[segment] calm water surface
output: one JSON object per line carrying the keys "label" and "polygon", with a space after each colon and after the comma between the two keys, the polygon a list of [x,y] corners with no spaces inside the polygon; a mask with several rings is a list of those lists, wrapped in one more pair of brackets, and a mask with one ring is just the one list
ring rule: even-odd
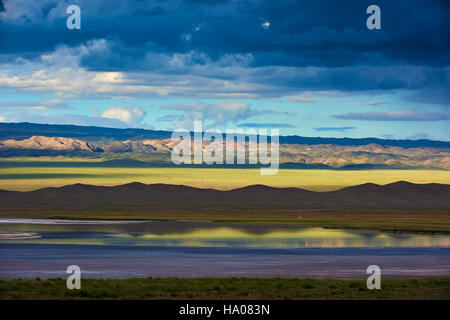
{"label": "calm water surface", "polygon": [[81,244],[104,245],[143,246],[182,246],[205,247],[254,247],[277,248],[335,248],[358,247],[450,247],[450,237],[445,235],[398,234],[367,230],[308,228],[285,225],[276,225],[228,223],[221,223],[174,221],[159,222],[153,221],[86,221],[64,220],[26,219],[0,219],[0,237],[2,243]]}
{"label": "calm water surface", "polygon": [[0,219],[0,278],[65,276],[64,269],[71,264],[79,264],[85,277],[173,276],[187,277],[198,276],[262,276],[357,278],[366,277],[365,268],[371,264],[378,264],[382,269],[383,274],[393,277],[424,276],[450,276],[450,237],[445,235],[397,234],[366,230],[306,228],[296,226],[252,224],[173,221],[169,222],[144,221],[91,221],[28,219]]}

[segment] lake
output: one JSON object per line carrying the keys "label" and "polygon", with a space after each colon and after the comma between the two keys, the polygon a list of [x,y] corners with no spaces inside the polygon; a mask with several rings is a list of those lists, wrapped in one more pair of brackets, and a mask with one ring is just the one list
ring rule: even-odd
{"label": "lake", "polygon": [[65,271],[68,265],[79,265],[84,277],[114,278],[175,276],[182,277],[220,276],[327,278],[366,278],[366,267],[374,264],[380,266],[383,275],[389,277],[434,276],[450,276],[450,236],[400,233],[390,233],[368,230],[310,228],[288,225],[279,225],[177,221],[91,221],[2,218],[0,222],[0,279],[65,277]]}

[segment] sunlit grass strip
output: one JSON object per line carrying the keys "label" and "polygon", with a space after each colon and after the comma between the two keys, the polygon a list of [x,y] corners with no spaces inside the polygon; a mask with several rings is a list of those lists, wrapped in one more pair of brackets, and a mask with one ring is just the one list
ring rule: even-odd
{"label": "sunlit grass strip", "polygon": [[178,184],[202,188],[213,188],[221,190],[227,190],[254,184],[263,184],[275,187],[296,187],[316,191],[328,191],[369,182],[380,184],[386,184],[402,180],[417,183],[437,183],[450,184],[450,171],[438,170],[356,170],[347,171],[327,170],[300,170],[280,169],[277,175],[269,176],[261,176],[259,169],[175,168],[133,168],[89,167],[21,167],[19,168],[0,168],[0,189],[9,190],[27,191],[51,186],[54,187],[77,183],[112,186],[132,182],[139,182],[149,184],[155,183]]}

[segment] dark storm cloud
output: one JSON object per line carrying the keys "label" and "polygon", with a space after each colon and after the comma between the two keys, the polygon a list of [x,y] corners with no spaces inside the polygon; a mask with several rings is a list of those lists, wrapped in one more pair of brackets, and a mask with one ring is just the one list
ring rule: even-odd
{"label": "dark storm cloud", "polygon": [[[449,63],[449,24],[446,12],[450,7],[447,1],[429,1],[421,0],[409,1],[407,6],[395,1],[377,1],[382,11],[382,30],[371,31],[365,27],[366,15],[365,10],[371,2],[358,0],[342,1],[124,1],[115,0],[78,1],[82,15],[82,29],[79,33],[65,29],[65,4],[57,1],[42,0],[27,8],[12,7],[6,14],[2,28],[5,35],[20,35],[21,41],[2,40],[2,51],[14,52],[47,51],[60,44],[72,45],[94,38],[114,39],[127,48],[129,56],[136,50],[138,58],[141,50],[151,42],[166,52],[186,52],[192,50],[204,52],[214,58],[221,54],[249,52],[255,55],[255,66],[279,65],[298,66],[343,66],[363,64],[379,65],[408,62],[423,65],[440,65]],[[191,34],[191,41],[184,41],[181,34]],[[269,22],[271,27],[263,28],[263,22]]]}
{"label": "dark storm cloud", "polygon": [[9,61],[20,56],[28,58],[52,51],[60,45],[75,47],[94,39],[105,39],[107,44],[104,50],[86,53],[81,60],[81,67],[97,71],[148,71],[164,74],[178,74],[244,81],[277,86],[280,93],[294,88],[298,90],[340,90],[344,91],[406,89],[418,90],[417,99],[427,100],[435,96],[435,90],[440,91],[439,101],[446,104],[450,100],[444,89],[449,85],[450,42],[449,1],[421,0],[408,1],[408,5],[395,1],[380,0],[382,30],[367,30],[366,25],[366,8],[373,3],[365,0],[333,1],[316,0],[290,1],[154,1],[80,0],[75,2],[81,7],[82,30],[68,31],[65,25],[67,3],[54,0],[35,1],[30,4],[13,5],[19,1],[5,1],[6,12],[1,13],[0,44],[0,61]]}

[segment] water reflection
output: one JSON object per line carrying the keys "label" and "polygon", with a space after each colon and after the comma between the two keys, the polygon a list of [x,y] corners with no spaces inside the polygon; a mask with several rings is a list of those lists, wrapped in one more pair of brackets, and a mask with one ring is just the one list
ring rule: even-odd
{"label": "water reflection", "polygon": [[[450,247],[450,236],[442,235],[398,234],[385,233],[371,230],[356,230],[313,228],[305,228],[296,226],[280,225],[276,226],[256,224],[189,222],[185,221],[159,222],[126,222],[118,224],[100,222],[88,224],[60,224],[50,223],[21,221],[21,223],[0,222],[0,232],[4,234],[22,232],[36,232],[42,237],[38,239],[18,239],[0,240],[0,243],[36,243],[69,244],[122,245],[137,246],[184,246],[207,247],[263,247],[286,248],[334,248],[357,247]],[[8,239],[5,235],[2,239]]]}
{"label": "water reflection", "polygon": [[152,244],[157,245],[188,246],[215,246],[248,247],[325,248],[364,247],[445,247],[450,246],[450,238],[446,236],[394,234],[381,233],[376,231],[372,232],[346,231],[348,230],[316,228],[279,229],[260,234],[251,233],[237,228],[223,227],[218,228],[204,229],[199,229],[183,233],[159,234],[152,233],[138,234],[117,234],[111,236],[124,242],[128,241],[138,245]]}

